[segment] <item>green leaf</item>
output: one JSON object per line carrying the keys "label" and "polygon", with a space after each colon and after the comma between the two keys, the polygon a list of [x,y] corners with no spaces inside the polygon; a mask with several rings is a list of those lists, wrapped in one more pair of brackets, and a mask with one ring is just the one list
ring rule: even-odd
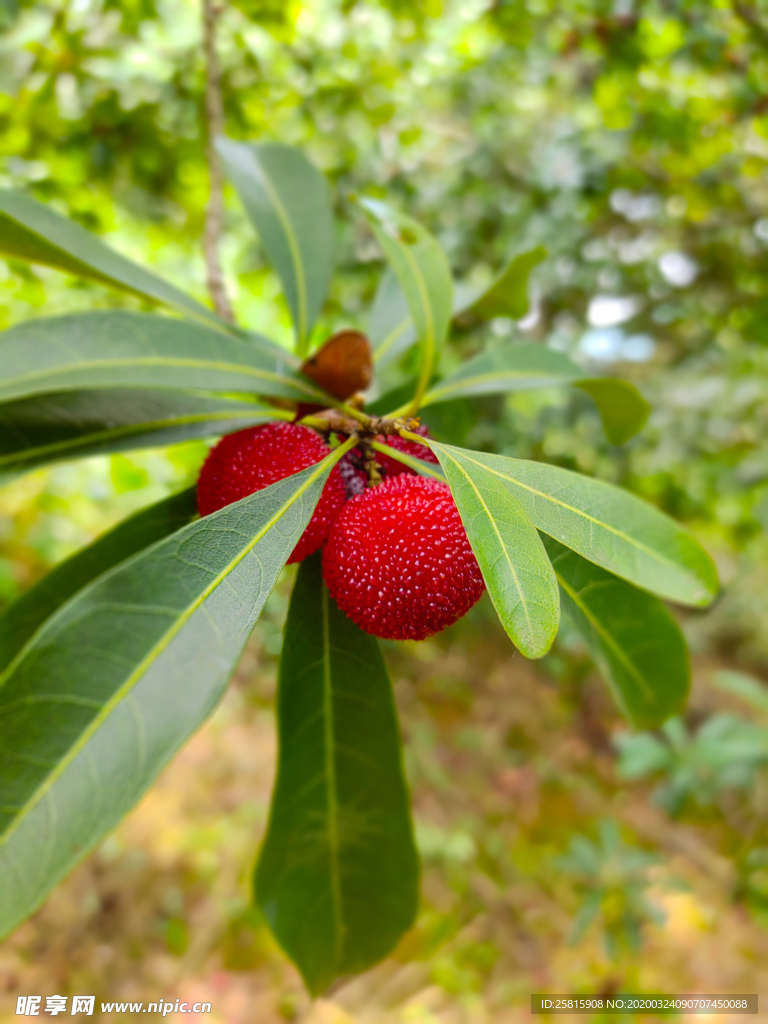
{"label": "green leaf", "polygon": [[417,392],[417,405],[431,378],[437,355],[446,340],[452,314],[453,283],[447,259],[437,240],[419,223],[396,212],[382,202],[371,199],[362,199],[361,204],[368,215],[377,238],[404,294],[422,350],[421,372]]}
{"label": "green leaf", "polygon": [[638,728],[657,728],[668,718],[684,710],[690,687],[690,665],[686,644],[677,622],[663,603],[656,597],[636,588],[583,558],[546,535],[543,542],[551,559],[561,590],[562,609],[583,639],[596,666],[608,685],[621,712]]}
{"label": "green leaf", "polygon": [[652,407],[633,385],[626,381],[613,378],[595,378],[576,382],[576,386],[588,393],[594,400],[600,413],[606,436],[612,444],[619,445],[624,443],[639,432],[646,424]]}
{"label": "green leaf", "polygon": [[696,606],[707,605],[718,590],[717,572],[712,561],[692,534],[666,514],[634,495],[613,485],[547,464],[442,446],[445,450],[458,454],[467,462],[485,469],[497,477],[517,500],[527,516],[537,528],[596,564],[642,588],[679,603]]}
{"label": "green leaf", "polygon": [[380,280],[371,310],[368,326],[368,335],[372,343],[374,360],[380,368],[393,361],[416,342],[417,337],[408,306],[397,278],[391,269],[387,268]]}
{"label": "green leaf", "polygon": [[642,429],[648,418],[650,406],[631,383],[615,378],[593,378],[567,356],[539,344],[519,342],[502,349],[481,354],[463,364],[452,374],[432,387],[427,393],[422,403],[424,407],[465,397],[504,393],[563,385],[575,385],[590,394],[598,407],[607,437],[614,444],[622,444]]}
{"label": "green leaf", "polygon": [[529,658],[541,658],[551,647],[559,626],[559,604],[557,582],[539,534],[503,481],[476,462],[468,459],[463,451],[431,441],[430,446],[439,459],[488,589],[492,601],[506,632],[523,655]]}
{"label": "green leaf", "polygon": [[330,193],[326,179],[310,162],[302,152],[292,147],[273,143],[246,144],[219,138],[217,146],[227,172],[257,230],[271,262],[280,277],[293,320],[299,354],[306,354],[309,334],[325,301],[333,272],[334,252],[334,224]]}
{"label": "green leaf", "polygon": [[[482,291],[467,285],[457,284],[453,295],[452,318],[463,318],[467,316],[481,320],[502,316],[518,319],[523,317],[528,309],[527,283],[530,272],[547,254],[541,246],[513,258],[488,288]],[[417,339],[408,305],[394,273],[389,269],[382,275],[371,310],[368,331],[374,350],[374,360],[381,366],[388,364],[408,349]]]}
{"label": "green leaf", "polygon": [[164,446],[191,439],[229,433],[275,418],[275,411],[249,402],[172,392],[120,390],[93,390],[41,395],[0,405],[0,481],[5,474],[23,471],[50,462],[154,446]]}
{"label": "green leaf", "polygon": [[413,921],[418,907],[419,868],[401,759],[401,743],[391,685],[376,639],[360,630],[339,610],[322,581],[320,556],[314,556],[300,565],[286,624],[278,692],[279,759],[268,829],[255,875],[255,896],[279,942],[298,967],[311,994],[321,994],[337,977],[365,970],[386,955]]}
{"label": "green leaf", "polygon": [[488,288],[480,292],[468,293],[461,307],[455,310],[455,316],[468,314],[482,320],[492,319],[496,317],[523,318],[528,311],[528,279],[533,268],[545,258],[546,250],[540,246],[514,256]]}
{"label": "green leaf", "polygon": [[228,329],[228,325],[215,314],[169,283],[106,246],[102,241],[75,222],[62,217],[50,208],[19,192],[0,190],[0,255],[53,267],[67,273],[86,278],[172,308]]}
{"label": "green leaf", "polygon": [[750,705],[753,709],[761,714],[768,714],[768,688],[759,680],[745,673],[729,670],[723,670],[713,673],[712,680],[719,689],[740,698]]}
{"label": "green leaf", "polygon": [[199,727],[220,698],[254,624],[282,568],[310,518],[331,469],[346,447],[342,446],[322,462],[193,523],[115,567],[79,592],[46,621],[0,677],[0,934],[6,934],[39,905],[55,883],[129,811],[186,738]]}
{"label": "green leaf", "polygon": [[0,401],[64,391],[97,388],[150,388],[251,394],[327,402],[327,398],[314,385],[246,342],[210,328],[161,316],[121,311],[100,311],[27,321],[0,333]]}
{"label": "green leaf", "polygon": [[67,600],[93,580],[132,555],[185,526],[197,516],[196,488],[189,488],[138,512],[55,568],[8,607],[0,616],[0,671],[4,670],[38,628]]}
{"label": "green leaf", "polygon": [[465,362],[452,374],[432,387],[425,397],[424,406],[450,401],[457,398],[510,392],[572,383],[585,377],[584,371],[563,354],[538,344],[520,342],[495,351],[481,354]]}

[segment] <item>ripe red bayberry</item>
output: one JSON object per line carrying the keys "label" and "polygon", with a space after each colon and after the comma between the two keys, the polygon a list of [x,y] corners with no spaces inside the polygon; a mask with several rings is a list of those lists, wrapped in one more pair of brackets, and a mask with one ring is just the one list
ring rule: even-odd
{"label": "ripe red bayberry", "polygon": [[[430,448],[417,442],[408,440],[396,435],[392,435],[386,438],[378,437],[379,441],[406,454],[437,465],[439,461]],[[415,475],[415,471],[395,459],[377,451],[376,458],[385,476],[390,477],[406,473]],[[414,432],[425,437],[429,436],[427,427],[421,424]]]}
{"label": "ripe red bayberry", "polygon": [[457,621],[477,602],[484,590],[484,581],[448,486],[440,481],[409,474],[394,476],[349,501],[333,523],[323,555],[323,575],[330,592],[342,610],[364,631],[388,639],[423,639]]}
{"label": "ripe red bayberry", "polygon": [[[304,426],[282,422],[273,422],[225,436],[212,450],[202,468],[197,487],[197,501],[200,514],[204,516],[314,464],[329,454],[330,449],[315,432]],[[345,488],[339,469],[335,465],[324,488],[312,518],[288,560],[289,564],[299,562],[317,550],[325,540],[332,522],[345,502]]]}

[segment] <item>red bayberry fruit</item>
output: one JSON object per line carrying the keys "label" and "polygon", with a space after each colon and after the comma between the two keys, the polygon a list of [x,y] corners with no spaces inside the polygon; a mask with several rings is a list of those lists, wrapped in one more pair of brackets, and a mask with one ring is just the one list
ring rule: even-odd
{"label": "red bayberry fruit", "polygon": [[339,461],[338,466],[345,485],[346,495],[348,499],[363,493],[366,489],[368,480],[367,474],[364,468],[361,453],[354,448],[351,452],[347,452]]}
{"label": "red bayberry fruit", "polygon": [[[380,436],[377,440],[406,454],[437,465],[439,461],[430,448],[417,442],[408,440],[395,434],[385,438]],[[391,477],[405,473],[415,475],[415,471],[395,459],[377,451],[376,460],[379,464],[384,475]],[[425,425],[420,425],[413,432],[425,437],[429,436],[428,429]]]}
{"label": "red bayberry fruit", "polygon": [[[211,451],[201,471],[197,487],[197,501],[200,514],[204,516],[314,464],[329,454],[330,449],[316,433],[304,426],[283,422],[272,422],[225,436]],[[299,562],[317,550],[325,540],[332,522],[345,502],[345,487],[337,466],[335,465],[323,490],[313,516],[288,560],[289,564]]]}
{"label": "red bayberry fruit", "polygon": [[405,473],[388,479],[347,502],[332,525],[323,554],[323,578],[340,608],[362,629],[377,636],[392,639],[423,639],[457,621],[477,602],[484,590],[483,579],[449,488],[441,481]]}

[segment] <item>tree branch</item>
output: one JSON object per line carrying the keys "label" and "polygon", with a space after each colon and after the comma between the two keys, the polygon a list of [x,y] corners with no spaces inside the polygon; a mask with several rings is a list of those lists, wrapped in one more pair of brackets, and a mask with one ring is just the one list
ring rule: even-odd
{"label": "tree branch", "polygon": [[233,311],[226,290],[221,266],[219,248],[224,226],[223,177],[220,159],[215,147],[215,139],[224,132],[224,118],[219,67],[216,48],[216,23],[223,9],[216,0],[203,0],[203,31],[206,74],[205,102],[207,135],[207,160],[209,175],[209,200],[205,212],[204,247],[207,287],[216,312],[230,322],[234,321]]}

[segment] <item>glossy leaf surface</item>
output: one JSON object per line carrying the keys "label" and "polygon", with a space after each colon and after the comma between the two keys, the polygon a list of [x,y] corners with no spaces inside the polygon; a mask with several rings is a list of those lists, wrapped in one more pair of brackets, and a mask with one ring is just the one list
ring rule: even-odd
{"label": "glossy leaf surface", "polygon": [[4,670],[38,628],[66,601],[93,580],[129,557],[187,525],[197,516],[196,489],[190,488],[136,513],[85,548],[54,568],[40,581],[24,593],[0,615],[0,673]]}
{"label": "glossy leaf surface", "polygon": [[557,581],[538,533],[505,483],[476,462],[468,459],[461,449],[441,445],[433,441],[431,447],[439,459],[488,589],[489,594],[505,630],[522,654],[530,658],[542,657],[552,645],[559,625],[559,603]]}
{"label": "glossy leaf surface", "polygon": [[85,313],[27,321],[0,333],[0,401],[56,392],[97,388],[152,388],[253,394],[325,401],[322,392],[272,358],[261,353],[251,344],[207,327],[160,316],[119,311]]}
{"label": "glossy leaf surface", "polygon": [[49,618],[0,677],[0,933],[7,933],[41,903],[52,886],[132,808],[172,755],[213,709],[238,661],[241,650],[285,562],[309,520],[334,461],[337,455],[191,524],[121,564],[80,591]]}
{"label": "glossy leaf surface", "polygon": [[446,451],[459,453],[463,459],[494,474],[519,502],[528,518],[537,528],[593,562],[636,585],[679,603],[697,606],[708,604],[718,589],[717,573],[711,559],[691,533],[666,514],[629,492],[607,483],[547,464],[442,446]]}
{"label": "glossy leaf surface", "polygon": [[77,276],[87,278],[224,327],[228,327],[217,315],[174,286],[108,247],[97,237],[75,222],[62,217],[49,207],[22,193],[0,190],[0,255],[46,265]]}
{"label": "glossy leaf surface", "polygon": [[87,390],[37,396],[0,405],[0,480],[6,474],[24,471],[46,463],[138,448],[169,445],[190,439],[228,433],[274,418],[274,411],[250,402],[163,391],[103,390]]}
{"label": "glossy leaf surface", "polygon": [[279,761],[269,823],[255,878],[256,898],[280,944],[297,965],[312,995],[320,994],[338,977],[364,970],[385,956],[413,921],[418,905],[419,865],[412,832],[408,795],[402,769],[401,741],[391,686],[376,639],[358,628],[337,608],[322,580],[320,557],[315,555],[300,565],[286,622],[278,692]]}
{"label": "glossy leaf surface", "polygon": [[544,544],[551,559],[561,590],[562,609],[583,639],[597,668],[608,685],[621,712],[638,728],[655,728],[685,707],[690,686],[690,664],[685,640],[672,614],[658,598],[629,584],[546,536]]}
{"label": "glossy leaf surface", "polygon": [[326,299],[334,266],[334,225],[330,194],[327,181],[302,152],[292,147],[273,143],[247,144],[220,138],[217,146],[228,174],[257,230],[271,262],[280,278],[292,316],[300,355],[306,353],[308,336]]}

